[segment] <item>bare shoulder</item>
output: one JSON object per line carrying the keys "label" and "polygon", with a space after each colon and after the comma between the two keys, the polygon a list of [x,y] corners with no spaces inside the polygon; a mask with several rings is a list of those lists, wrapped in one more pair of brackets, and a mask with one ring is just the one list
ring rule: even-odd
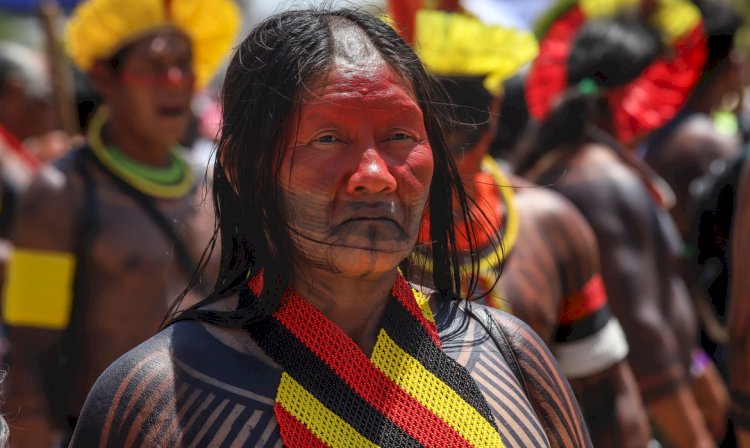
{"label": "bare shoulder", "polygon": [[257,358],[229,347],[216,338],[200,323],[188,321],[174,324],[120,358],[101,375],[86,400],[71,446],[91,446],[95,445],[116,446],[180,446],[192,443],[205,446],[213,442],[226,443],[255,441],[274,436],[275,420],[273,413],[274,395],[281,372]]}
{"label": "bare shoulder", "polygon": [[510,176],[511,184],[513,185],[517,207],[536,216],[552,219],[564,219],[567,214],[575,213],[575,209],[570,202],[558,193],[549,188],[538,185],[521,178],[514,176]]}
{"label": "bare shoulder", "polygon": [[533,219],[539,220],[543,223],[549,224],[552,230],[556,229],[563,234],[583,228],[588,231],[588,226],[585,219],[573,203],[562,194],[550,188],[540,186],[514,176],[512,181],[516,191],[516,205],[521,212],[528,215]]}
{"label": "bare shoulder", "polygon": [[[169,349],[169,341],[171,331],[167,330],[138,346],[115,361],[99,378],[88,395],[74,434],[71,446],[95,446],[116,442],[123,443],[130,438],[137,436],[137,431],[131,435],[122,423],[132,415],[137,417],[141,421],[152,421],[160,414],[165,415],[174,387],[174,375],[172,358]],[[153,397],[158,398],[150,403],[142,402],[141,397]],[[149,431],[150,424],[146,428],[144,423],[134,430],[139,431]],[[158,390],[161,396],[155,396]],[[160,403],[158,410],[156,402]]]}
{"label": "bare shoulder", "polygon": [[72,236],[74,230],[75,220],[80,212],[82,201],[82,188],[79,176],[76,172],[71,155],[53,165],[47,166],[37,173],[28,189],[21,198],[13,234],[14,243],[18,246],[51,250],[71,250]]}
{"label": "bare shoulder", "polygon": [[568,382],[562,373],[557,363],[545,344],[533,330],[520,320],[506,313],[496,310],[490,310],[494,320],[506,335],[516,361],[519,367],[533,407],[547,433],[551,446],[564,446],[587,447],[592,445],[577,402]]}
{"label": "bare shoulder", "polygon": [[643,181],[633,169],[623,163],[610,149],[596,145],[591,145],[583,150],[584,154],[582,164],[585,168],[574,167],[555,184],[551,185],[554,190],[559,192],[572,202],[593,226],[596,231],[597,224],[613,224],[617,222],[629,221],[634,224],[647,225],[653,214],[653,200]]}
{"label": "bare shoulder", "polygon": [[595,236],[589,224],[577,207],[562,194],[549,188],[543,187],[525,181],[517,182],[513,180],[514,185],[518,184],[516,204],[523,223],[524,217],[528,217],[526,222],[533,221],[541,230],[542,236],[546,241],[546,246],[554,251],[557,263],[564,273],[566,278],[572,284],[567,286],[574,288],[578,287],[598,269],[598,255]]}
{"label": "bare shoulder", "polygon": [[[508,446],[530,446],[581,447],[590,446],[589,436],[571,389],[545,344],[528,325],[507,313],[474,303],[469,306],[475,313],[466,312],[459,302],[435,299],[438,312],[435,316],[444,351],[466,368],[482,390],[495,415],[502,435]],[[481,310],[486,310],[495,325],[502,331],[495,339],[488,332],[489,321],[481,317]]]}

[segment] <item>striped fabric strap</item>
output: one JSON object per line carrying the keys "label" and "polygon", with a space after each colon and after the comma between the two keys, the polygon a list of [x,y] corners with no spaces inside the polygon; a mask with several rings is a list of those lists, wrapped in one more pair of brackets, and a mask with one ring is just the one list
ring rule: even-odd
{"label": "striped fabric strap", "polygon": [[[290,448],[314,446],[345,447],[503,447],[502,442],[489,407],[475,382],[464,368],[442,351],[437,329],[424,296],[412,290],[402,276],[398,274],[373,352],[370,358],[339,328],[295,292],[287,291],[278,310],[271,316],[248,330],[263,350],[284,368],[276,399],[275,412],[284,444]],[[242,292],[253,296],[259,291],[256,283]]]}

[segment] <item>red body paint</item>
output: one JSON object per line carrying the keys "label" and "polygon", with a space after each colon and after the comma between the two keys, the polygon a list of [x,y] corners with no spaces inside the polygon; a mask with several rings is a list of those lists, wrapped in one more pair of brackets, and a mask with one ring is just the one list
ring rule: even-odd
{"label": "red body paint", "polygon": [[284,156],[281,184],[285,195],[289,224],[300,253],[312,258],[311,262],[327,269],[356,276],[392,270],[393,266],[408,256],[415,243],[433,172],[432,151],[427,138],[422,111],[411,94],[408,86],[382,62],[362,68],[338,65],[304,95]]}

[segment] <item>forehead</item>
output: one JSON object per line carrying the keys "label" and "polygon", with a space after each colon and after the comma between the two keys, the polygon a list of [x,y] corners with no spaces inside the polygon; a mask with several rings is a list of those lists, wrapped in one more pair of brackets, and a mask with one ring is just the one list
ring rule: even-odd
{"label": "forehead", "polygon": [[165,58],[178,57],[190,57],[192,52],[190,39],[183,33],[175,29],[162,29],[141,38],[133,42],[130,47],[126,57],[126,61],[142,61],[157,60]]}
{"label": "forehead", "polygon": [[394,108],[406,108],[420,110],[410,84],[398,73],[382,60],[377,62],[369,63],[357,67],[347,63],[334,63],[332,68],[309,87],[302,96],[302,110],[320,107],[348,107],[358,109],[365,107],[374,110],[378,110]]}

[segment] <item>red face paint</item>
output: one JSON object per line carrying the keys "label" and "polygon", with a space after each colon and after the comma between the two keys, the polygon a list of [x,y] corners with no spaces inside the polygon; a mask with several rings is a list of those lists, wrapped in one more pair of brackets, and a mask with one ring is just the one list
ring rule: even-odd
{"label": "red face paint", "polygon": [[433,159],[421,110],[403,81],[389,69],[384,62],[366,69],[344,68],[338,66],[304,95],[284,154],[281,183],[285,196],[290,228],[298,250],[307,261],[325,269],[357,277],[390,271],[410,253],[416,240],[433,173]]}
{"label": "red face paint", "polygon": [[146,36],[132,44],[132,48],[121,62],[120,69],[116,79],[118,84],[110,96],[106,99],[113,111],[128,120],[133,132],[150,141],[172,145],[178,142],[184,133],[190,117],[192,95],[195,79],[193,68],[192,46],[189,39],[180,31],[165,29],[151,35]]}
{"label": "red face paint", "polygon": [[150,87],[160,89],[168,88],[183,89],[192,89],[195,82],[195,75],[190,71],[184,72],[176,68],[172,68],[160,73],[151,73],[147,74],[139,73],[124,72],[120,74],[120,81],[124,84],[132,86],[137,86]]}

